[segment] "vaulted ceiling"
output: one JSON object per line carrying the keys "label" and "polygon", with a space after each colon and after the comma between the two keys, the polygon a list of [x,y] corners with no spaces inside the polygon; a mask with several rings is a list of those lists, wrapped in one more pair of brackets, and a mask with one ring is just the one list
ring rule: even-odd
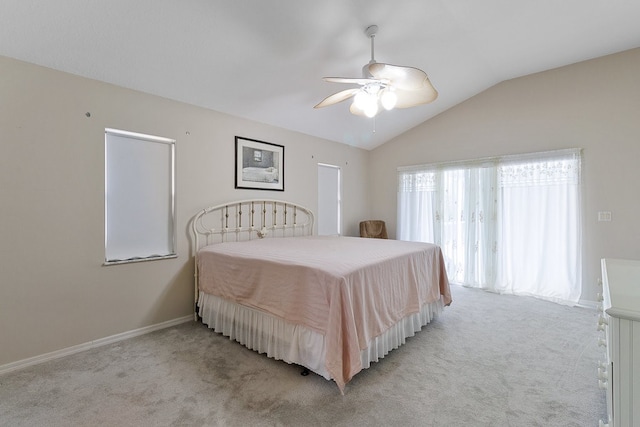
{"label": "vaulted ceiling", "polygon": [[[0,54],[40,65],[350,145],[371,149],[499,82],[640,46],[640,1],[636,0],[287,0],[63,0],[59,1],[3,0],[0,5]],[[362,68],[370,59],[370,43],[363,30],[373,23],[379,27],[375,42],[376,61],[417,67],[425,71],[440,94],[436,101],[428,105],[380,113],[375,120],[349,114],[349,102],[317,110],[312,107],[330,94],[352,86],[322,81],[323,76],[360,77]]]}

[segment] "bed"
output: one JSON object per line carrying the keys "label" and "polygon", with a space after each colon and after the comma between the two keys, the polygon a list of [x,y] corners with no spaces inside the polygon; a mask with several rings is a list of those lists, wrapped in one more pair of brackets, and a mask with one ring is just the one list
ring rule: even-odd
{"label": "bed", "polygon": [[262,182],[270,183],[278,181],[278,169],[274,167],[261,168],[259,167],[246,167],[242,169],[242,177],[243,181]]}
{"label": "bed", "polygon": [[441,249],[433,244],[391,240],[333,236],[313,236],[314,216],[310,210],[296,204],[273,200],[245,200],[207,208],[195,215],[191,223],[194,237],[196,316],[210,328],[268,357],[300,365],[336,383],[341,393],[353,376],[404,343],[452,302]]}

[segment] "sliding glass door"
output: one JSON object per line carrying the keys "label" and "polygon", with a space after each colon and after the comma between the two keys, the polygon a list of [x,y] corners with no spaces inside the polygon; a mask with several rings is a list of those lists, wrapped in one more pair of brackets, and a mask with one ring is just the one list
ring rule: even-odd
{"label": "sliding glass door", "polygon": [[581,241],[580,150],[563,150],[554,152],[410,167],[399,169],[398,210],[398,238],[405,240],[432,242],[441,246],[446,260],[449,278],[453,282],[503,293],[530,295],[564,303],[574,303],[579,300],[581,285]]}

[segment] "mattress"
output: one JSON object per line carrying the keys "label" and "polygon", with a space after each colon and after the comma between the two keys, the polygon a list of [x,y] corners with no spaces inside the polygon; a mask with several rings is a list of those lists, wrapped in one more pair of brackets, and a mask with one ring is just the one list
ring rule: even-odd
{"label": "mattress", "polygon": [[[260,340],[278,340],[279,329],[283,337],[310,341],[310,345],[297,347],[309,349],[313,356],[284,355],[270,356],[294,363],[299,363],[336,382],[341,391],[349,380],[369,363],[362,353],[370,351],[388,338],[385,334],[397,327],[398,336],[406,334],[407,322],[418,328],[430,320],[441,307],[452,303],[440,247],[426,243],[406,242],[394,240],[307,236],[299,237],[255,240],[244,242],[229,242],[203,247],[198,254],[199,294],[201,316],[204,322],[223,332],[230,319],[237,324],[234,328],[260,330]],[[261,345],[251,344],[257,351],[278,353]],[[288,328],[298,328],[301,338],[296,338]],[[394,346],[380,344],[383,353]],[[271,326],[255,322],[274,322]],[[238,333],[234,332],[234,339],[238,339]]]}

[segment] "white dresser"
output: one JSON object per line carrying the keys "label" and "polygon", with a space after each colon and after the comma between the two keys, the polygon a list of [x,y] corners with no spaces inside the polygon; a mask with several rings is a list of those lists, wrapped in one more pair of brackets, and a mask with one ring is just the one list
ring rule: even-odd
{"label": "white dresser", "polygon": [[640,427],[640,260],[601,259],[603,289],[603,310],[598,321],[598,329],[605,332],[599,343],[606,347],[606,360],[598,368],[598,375],[601,387],[607,389],[607,407],[609,419],[600,422],[600,426],[619,427]]}

